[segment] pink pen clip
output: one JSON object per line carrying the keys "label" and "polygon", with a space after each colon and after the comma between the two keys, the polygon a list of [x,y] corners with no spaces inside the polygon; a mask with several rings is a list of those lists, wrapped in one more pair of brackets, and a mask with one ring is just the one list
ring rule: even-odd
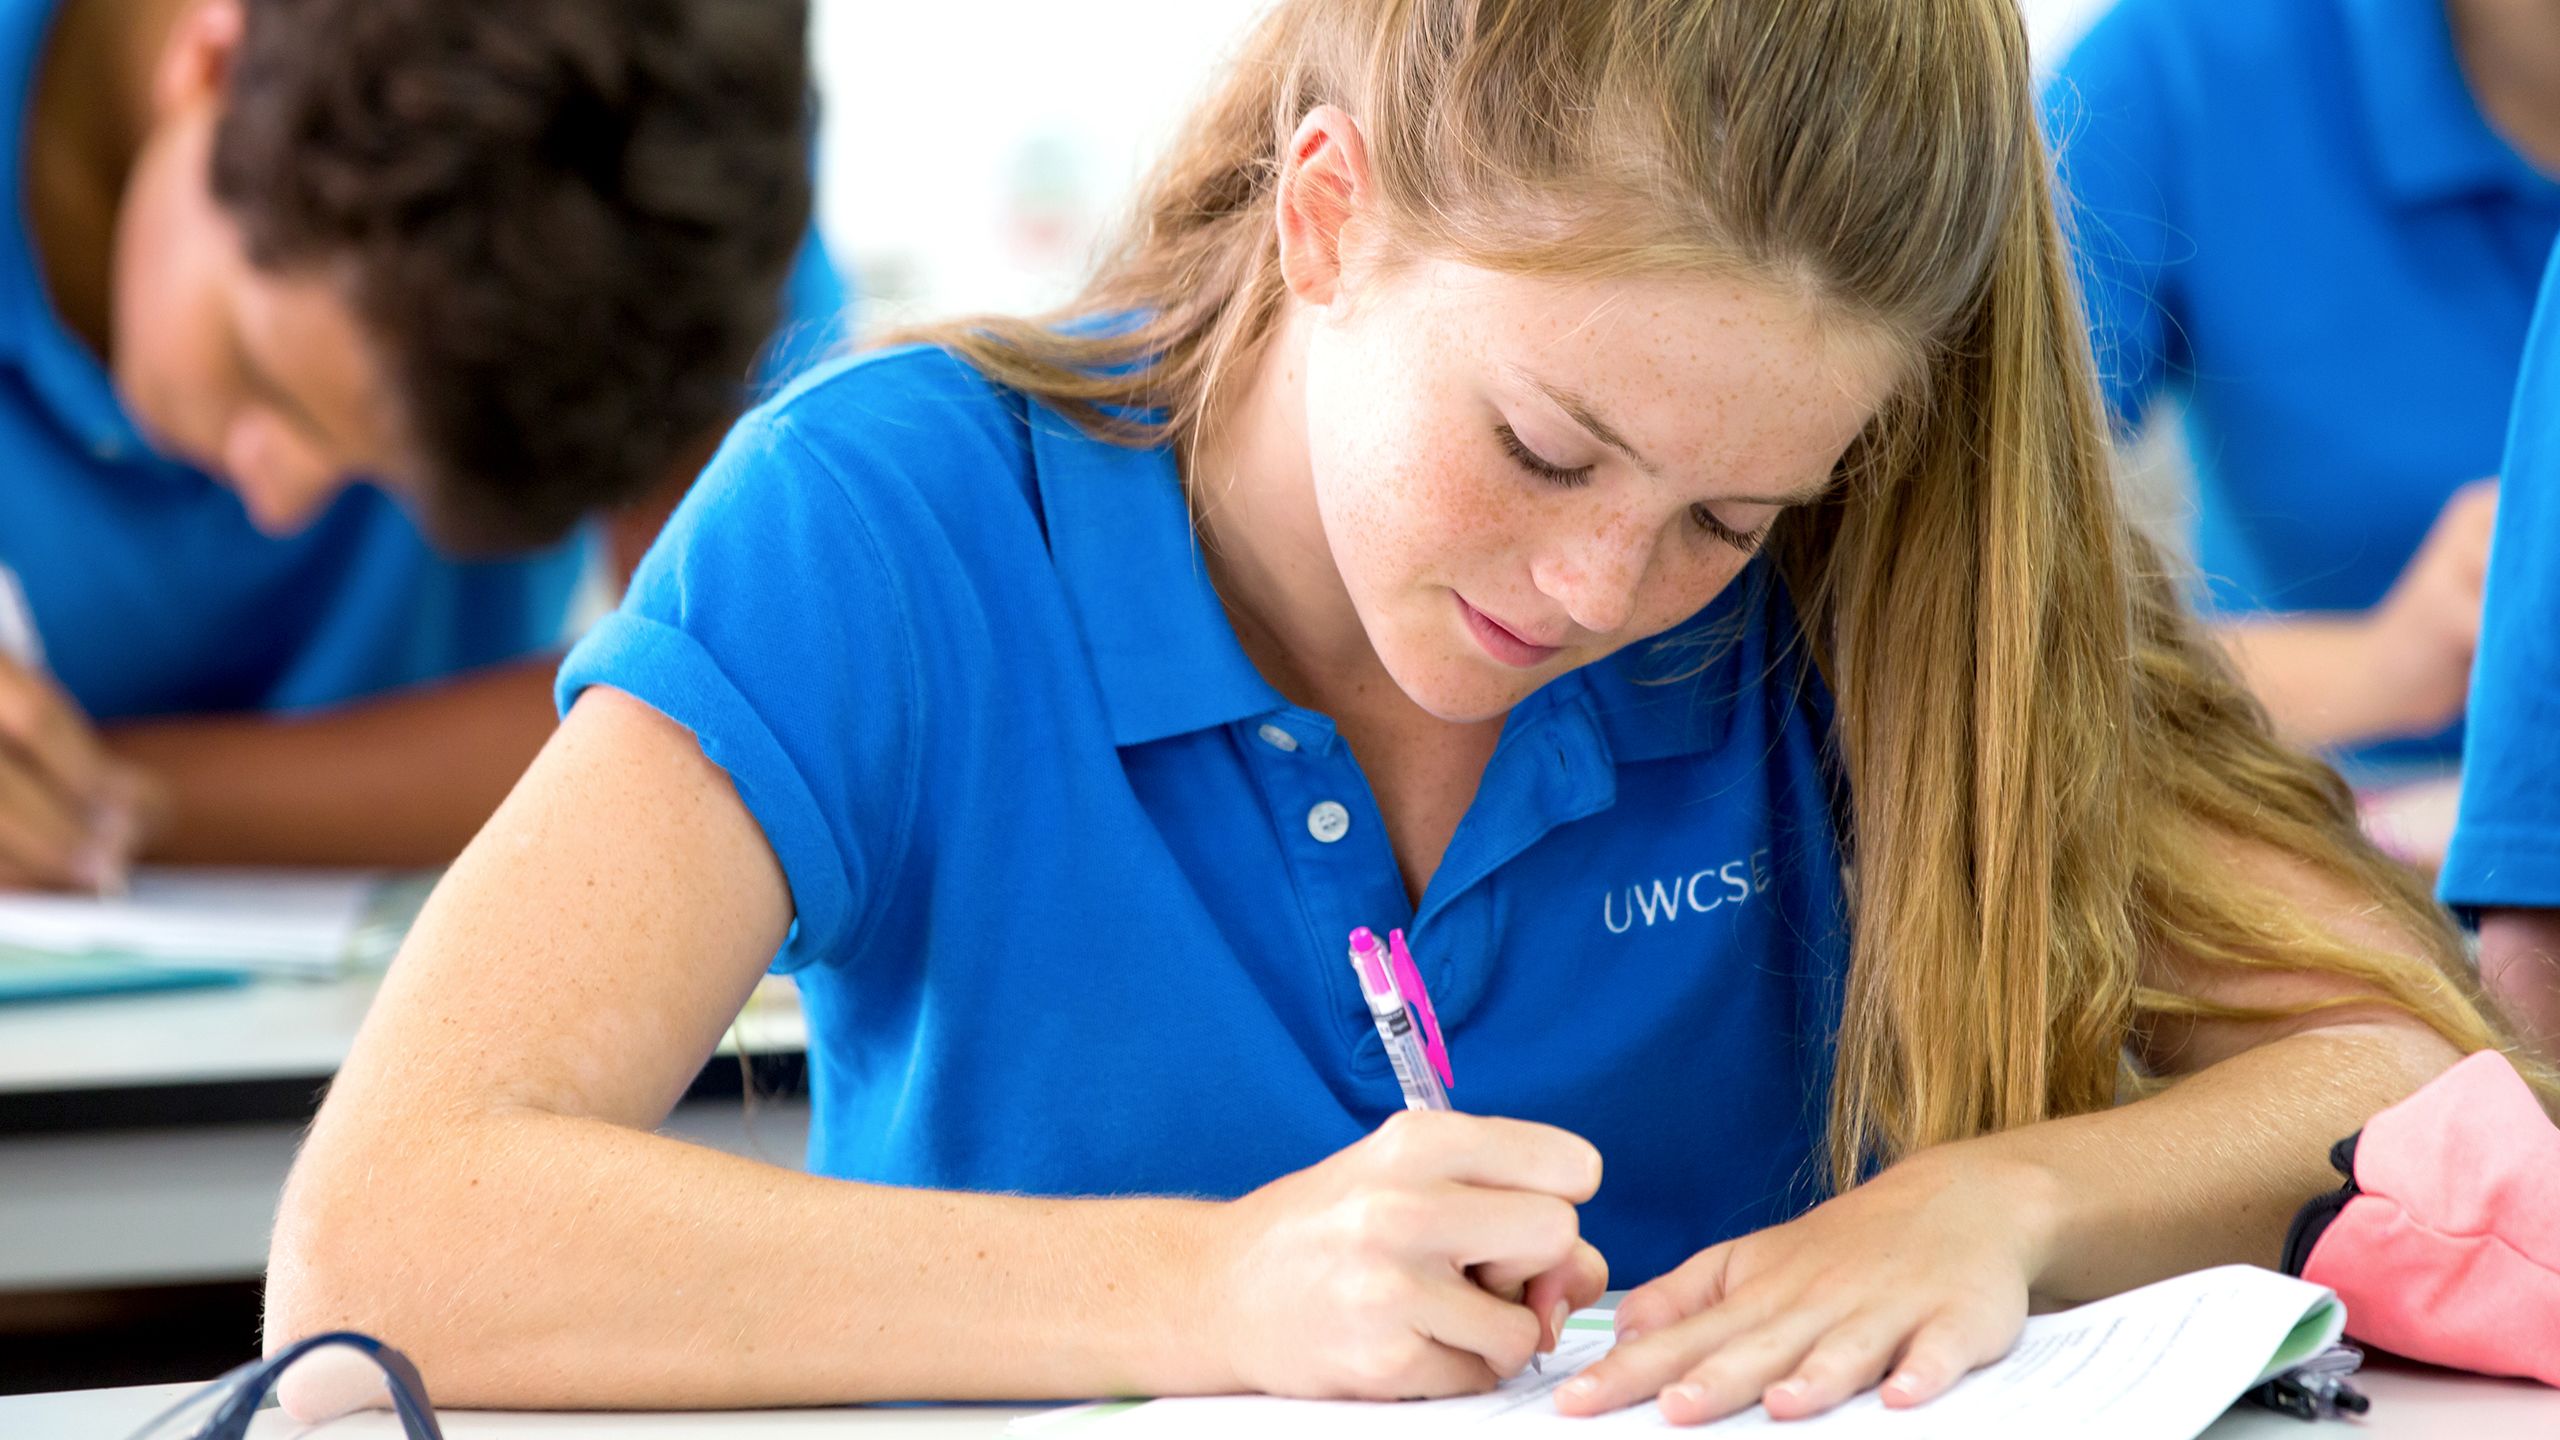
{"label": "pink pen clip", "polygon": [[1389,942],[1392,974],[1398,991],[1414,1010],[1419,1020],[1425,1052],[1445,1089],[1454,1090],[1454,1081],[1439,1022],[1401,929],[1390,931]]}

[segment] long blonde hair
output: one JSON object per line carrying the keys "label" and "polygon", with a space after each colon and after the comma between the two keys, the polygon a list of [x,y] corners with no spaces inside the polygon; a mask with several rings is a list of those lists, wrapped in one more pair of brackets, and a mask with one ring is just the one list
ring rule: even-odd
{"label": "long blonde hair", "polygon": [[[2171,952],[2201,966],[2322,972],[2356,980],[2466,1050],[2500,1045],[2447,922],[2416,880],[2365,843],[2338,777],[2274,741],[2261,711],[2187,613],[2160,555],[2123,518],[2038,129],[2026,37],[2013,0],[1281,0],[1147,185],[1129,230],[1076,301],[1049,318],[978,317],[916,333],[1114,440],[1191,445],[1224,381],[1257,356],[1283,311],[1272,209],[1282,150],[1310,108],[1337,104],[1362,123],[1382,226],[1395,244],[1506,270],[1584,276],[1705,271],[1752,276],[1904,342],[1918,364],[1849,453],[1833,499],[1783,518],[1768,543],[1837,703],[1836,746],[1852,798],[1853,954],[1830,1108],[1835,1184],[1916,1148],[2115,1103],[2136,1026],[2201,1015],[2254,1016],[2144,984],[2147,958]],[[2424,961],[2351,945],[2230,860],[2234,843],[2292,857],[2428,949]],[[1102,315],[1132,317],[1124,329],[1069,325]]]}

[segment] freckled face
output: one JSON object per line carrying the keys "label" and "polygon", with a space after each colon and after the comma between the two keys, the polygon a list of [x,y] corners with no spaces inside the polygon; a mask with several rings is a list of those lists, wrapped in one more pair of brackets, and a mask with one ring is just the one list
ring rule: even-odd
{"label": "freckled face", "polygon": [[1692,278],[1578,282],[1536,279],[1435,260],[1372,277],[1355,304],[1326,309],[1307,337],[1306,418],[1315,503],[1332,556],[1372,646],[1399,687],[1426,712],[1456,722],[1495,718],[1553,677],[1673,628],[1696,613],[1742,570],[1758,537],[1786,506],[1817,494],[1897,379],[1902,358],[1878,339],[1824,332],[1802,303],[1745,283]]}

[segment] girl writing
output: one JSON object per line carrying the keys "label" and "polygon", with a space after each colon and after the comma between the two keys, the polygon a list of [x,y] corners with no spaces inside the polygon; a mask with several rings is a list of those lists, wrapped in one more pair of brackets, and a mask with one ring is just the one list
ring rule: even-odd
{"label": "girl writing", "polygon": [[[2032,1298],[2074,1301],[2225,1259],[2271,1260],[2331,1141],[2492,1035],[2426,898],[2362,844],[2335,778],[2280,746],[2116,511],[2092,372],[2053,219],[2021,22],[2009,0],[1286,0],[1157,171],[1124,243],[1062,316],[971,322],[813,378],[741,426],[611,619],[567,663],[564,730],[423,915],[298,1163],[276,1240],[272,1333],[354,1324],[404,1345],[457,1403],[639,1407],[1241,1390],[1396,1398],[1483,1389],[1553,1343],[1564,1308],[1627,1284],[1620,1348],[1558,1399],[1579,1414],[1655,1397],[1681,1423],[1751,1405],[1805,1415],[1873,1385],[1919,1404],[2010,1345]],[[808,1015],[816,1126],[805,1176],[651,1135],[768,962],[797,976]],[[1409,929],[1454,1054],[1462,1114],[1402,1115],[1341,946],[1359,925]]]}

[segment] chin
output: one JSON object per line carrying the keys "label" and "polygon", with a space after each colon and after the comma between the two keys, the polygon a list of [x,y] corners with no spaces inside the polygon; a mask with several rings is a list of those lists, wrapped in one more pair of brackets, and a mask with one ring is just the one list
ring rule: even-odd
{"label": "chin", "polygon": [[143,442],[157,455],[209,472],[216,468],[206,463],[205,447],[194,444],[183,434],[184,424],[172,406],[164,403],[166,388],[154,386],[143,376],[118,374],[113,378],[118,397]]}
{"label": "chin", "polygon": [[1430,703],[1415,696],[1418,705],[1435,719],[1452,726],[1468,726],[1492,722],[1505,716],[1516,701],[1491,706],[1479,705],[1449,705]]}
{"label": "chin", "polygon": [[1501,676],[1466,672],[1487,668],[1486,662],[1472,662],[1466,657],[1440,656],[1415,670],[1390,665],[1389,673],[1408,700],[1434,718],[1450,725],[1480,724],[1502,718],[1535,688]]}

